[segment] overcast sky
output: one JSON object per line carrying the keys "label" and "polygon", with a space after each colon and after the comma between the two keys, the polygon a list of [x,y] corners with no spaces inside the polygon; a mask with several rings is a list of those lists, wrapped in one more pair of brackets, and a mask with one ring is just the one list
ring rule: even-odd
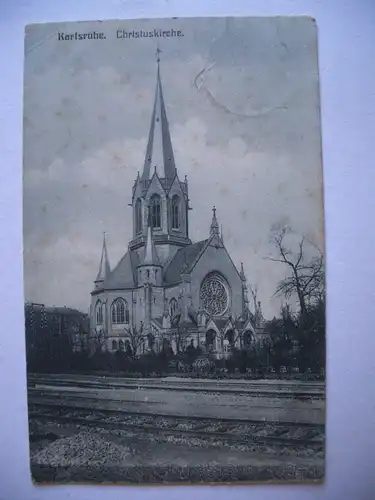
{"label": "overcast sky", "polygon": [[[24,170],[24,252],[25,299],[49,304],[66,305],[87,311],[101,253],[102,233],[106,231],[111,268],[122,258],[131,237],[131,189],[138,170],[142,170],[156,83],[156,38],[116,39],[117,30],[137,30],[170,29],[181,30],[184,36],[158,40],[161,51],[161,75],[177,169],[180,177],[188,176],[192,210],[190,214],[190,236],[193,241],[207,238],[214,204],[228,250],[237,266],[243,261],[249,284],[257,285],[265,316],[270,318],[280,310],[280,299],[272,298],[277,283],[285,274],[284,266],[265,260],[274,252],[269,240],[271,228],[279,222],[287,222],[298,235],[308,235],[319,247],[323,245],[322,186],[319,96],[315,24],[307,18],[202,19],[35,25],[27,27],[25,47]],[[94,30],[105,33],[106,40],[58,41],[57,33],[88,32]]]}

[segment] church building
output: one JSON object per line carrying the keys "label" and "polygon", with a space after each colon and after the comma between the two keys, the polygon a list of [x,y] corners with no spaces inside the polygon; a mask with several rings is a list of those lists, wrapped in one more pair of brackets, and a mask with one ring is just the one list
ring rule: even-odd
{"label": "church building", "polygon": [[232,348],[250,348],[257,339],[257,311],[253,315],[249,309],[246,279],[242,263],[239,270],[228,253],[219,229],[217,209],[213,207],[211,221],[207,221],[207,239],[193,243],[190,237],[189,217],[190,205],[188,182],[186,176],[181,180],[175,163],[160,74],[160,64],[158,59],[155,97],[142,175],[138,174],[132,189],[132,217],[133,235],[126,252],[114,268],[110,268],[105,235],[99,269],[91,295],[90,318],[90,333],[92,345],[108,351],[125,350],[138,355],[151,351],[159,352],[167,346],[176,353],[184,350],[189,345],[199,346],[203,352],[218,358],[228,356]]}

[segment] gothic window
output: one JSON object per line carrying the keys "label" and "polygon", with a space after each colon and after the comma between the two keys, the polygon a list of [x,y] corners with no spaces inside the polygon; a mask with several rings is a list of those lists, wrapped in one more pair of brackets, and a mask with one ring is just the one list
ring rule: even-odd
{"label": "gothic window", "polygon": [[176,194],[172,199],[172,229],[179,229],[180,227],[180,199]]}
{"label": "gothic window", "polygon": [[123,299],[122,298],[118,298],[113,302],[112,307],[112,323],[115,324],[120,324],[129,323],[129,311],[127,302]]}
{"label": "gothic window", "polygon": [[173,318],[177,309],[177,300],[174,298],[173,297],[170,301],[169,305],[170,317]]}
{"label": "gothic window", "polygon": [[98,299],[96,306],[96,324],[98,325],[102,325],[103,323],[103,305],[101,301],[99,300]]}
{"label": "gothic window", "polygon": [[227,312],[229,305],[229,287],[222,275],[216,272],[212,272],[205,277],[201,285],[200,294],[200,300],[206,313],[212,316],[221,316]]}
{"label": "gothic window", "polygon": [[138,198],[136,202],[135,209],[135,216],[136,232],[137,234],[141,232],[143,224],[142,223],[142,202],[140,198]]}
{"label": "gothic window", "polygon": [[112,340],[112,350],[116,351],[117,349],[117,344],[116,340]]}
{"label": "gothic window", "polygon": [[156,194],[151,197],[150,203],[150,207],[151,227],[154,228],[161,228],[161,197]]}

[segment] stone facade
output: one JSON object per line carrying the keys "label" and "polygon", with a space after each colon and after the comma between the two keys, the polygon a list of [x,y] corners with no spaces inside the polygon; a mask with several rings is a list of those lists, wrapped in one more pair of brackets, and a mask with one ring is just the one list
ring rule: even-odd
{"label": "stone facade", "polygon": [[190,203],[187,178],[181,181],[176,168],[166,112],[158,61],[156,90],[149,135],[142,175],[138,174],[132,189],[133,237],[125,254],[116,266],[111,270],[108,258],[106,241],[104,236],[100,267],[91,295],[90,318],[90,343],[92,348],[111,351],[126,350],[138,355],[153,350],[157,352],[169,345],[175,353],[183,350],[189,345],[200,346],[203,351],[217,357],[228,356],[232,347],[250,347],[257,339],[259,325],[249,309],[246,280],[242,264],[241,269],[237,269],[224,245],[214,207],[211,224],[205,240],[193,244],[189,236],[189,217]]}

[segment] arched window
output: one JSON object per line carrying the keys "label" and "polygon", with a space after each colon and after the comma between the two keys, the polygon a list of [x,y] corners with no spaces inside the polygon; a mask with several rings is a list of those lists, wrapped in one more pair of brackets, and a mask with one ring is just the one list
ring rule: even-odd
{"label": "arched window", "polygon": [[170,301],[169,306],[170,318],[173,318],[177,309],[177,300],[174,298],[173,297]]}
{"label": "arched window", "polygon": [[101,301],[99,299],[96,304],[96,324],[98,325],[102,325],[103,323],[103,305]]}
{"label": "arched window", "polygon": [[154,228],[161,228],[161,197],[156,194],[151,197],[150,204],[150,209],[151,227]]}
{"label": "arched window", "polygon": [[179,229],[180,227],[180,199],[176,194],[172,199],[172,229]]}
{"label": "arched window", "polygon": [[112,323],[115,324],[120,324],[129,323],[129,311],[127,302],[123,299],[122,298],[118,298],[113,302],[112,307]]}
{"label": "arched window", "polygon": [[124,350],[124,343],[121,339],[119,342],[119,350],[122,351]]}
{"label": "arched window", "polygon": [[112,350],[116,351],[117,349],[117,344],[116,340],[112,340]]}
{"label": "arched window", "polygon": [[140,198],[138,198],[135,205],[135,220],[136,232],[137,234],[141,232],[142,230],[143,225],[142,222],[142,202]]}

